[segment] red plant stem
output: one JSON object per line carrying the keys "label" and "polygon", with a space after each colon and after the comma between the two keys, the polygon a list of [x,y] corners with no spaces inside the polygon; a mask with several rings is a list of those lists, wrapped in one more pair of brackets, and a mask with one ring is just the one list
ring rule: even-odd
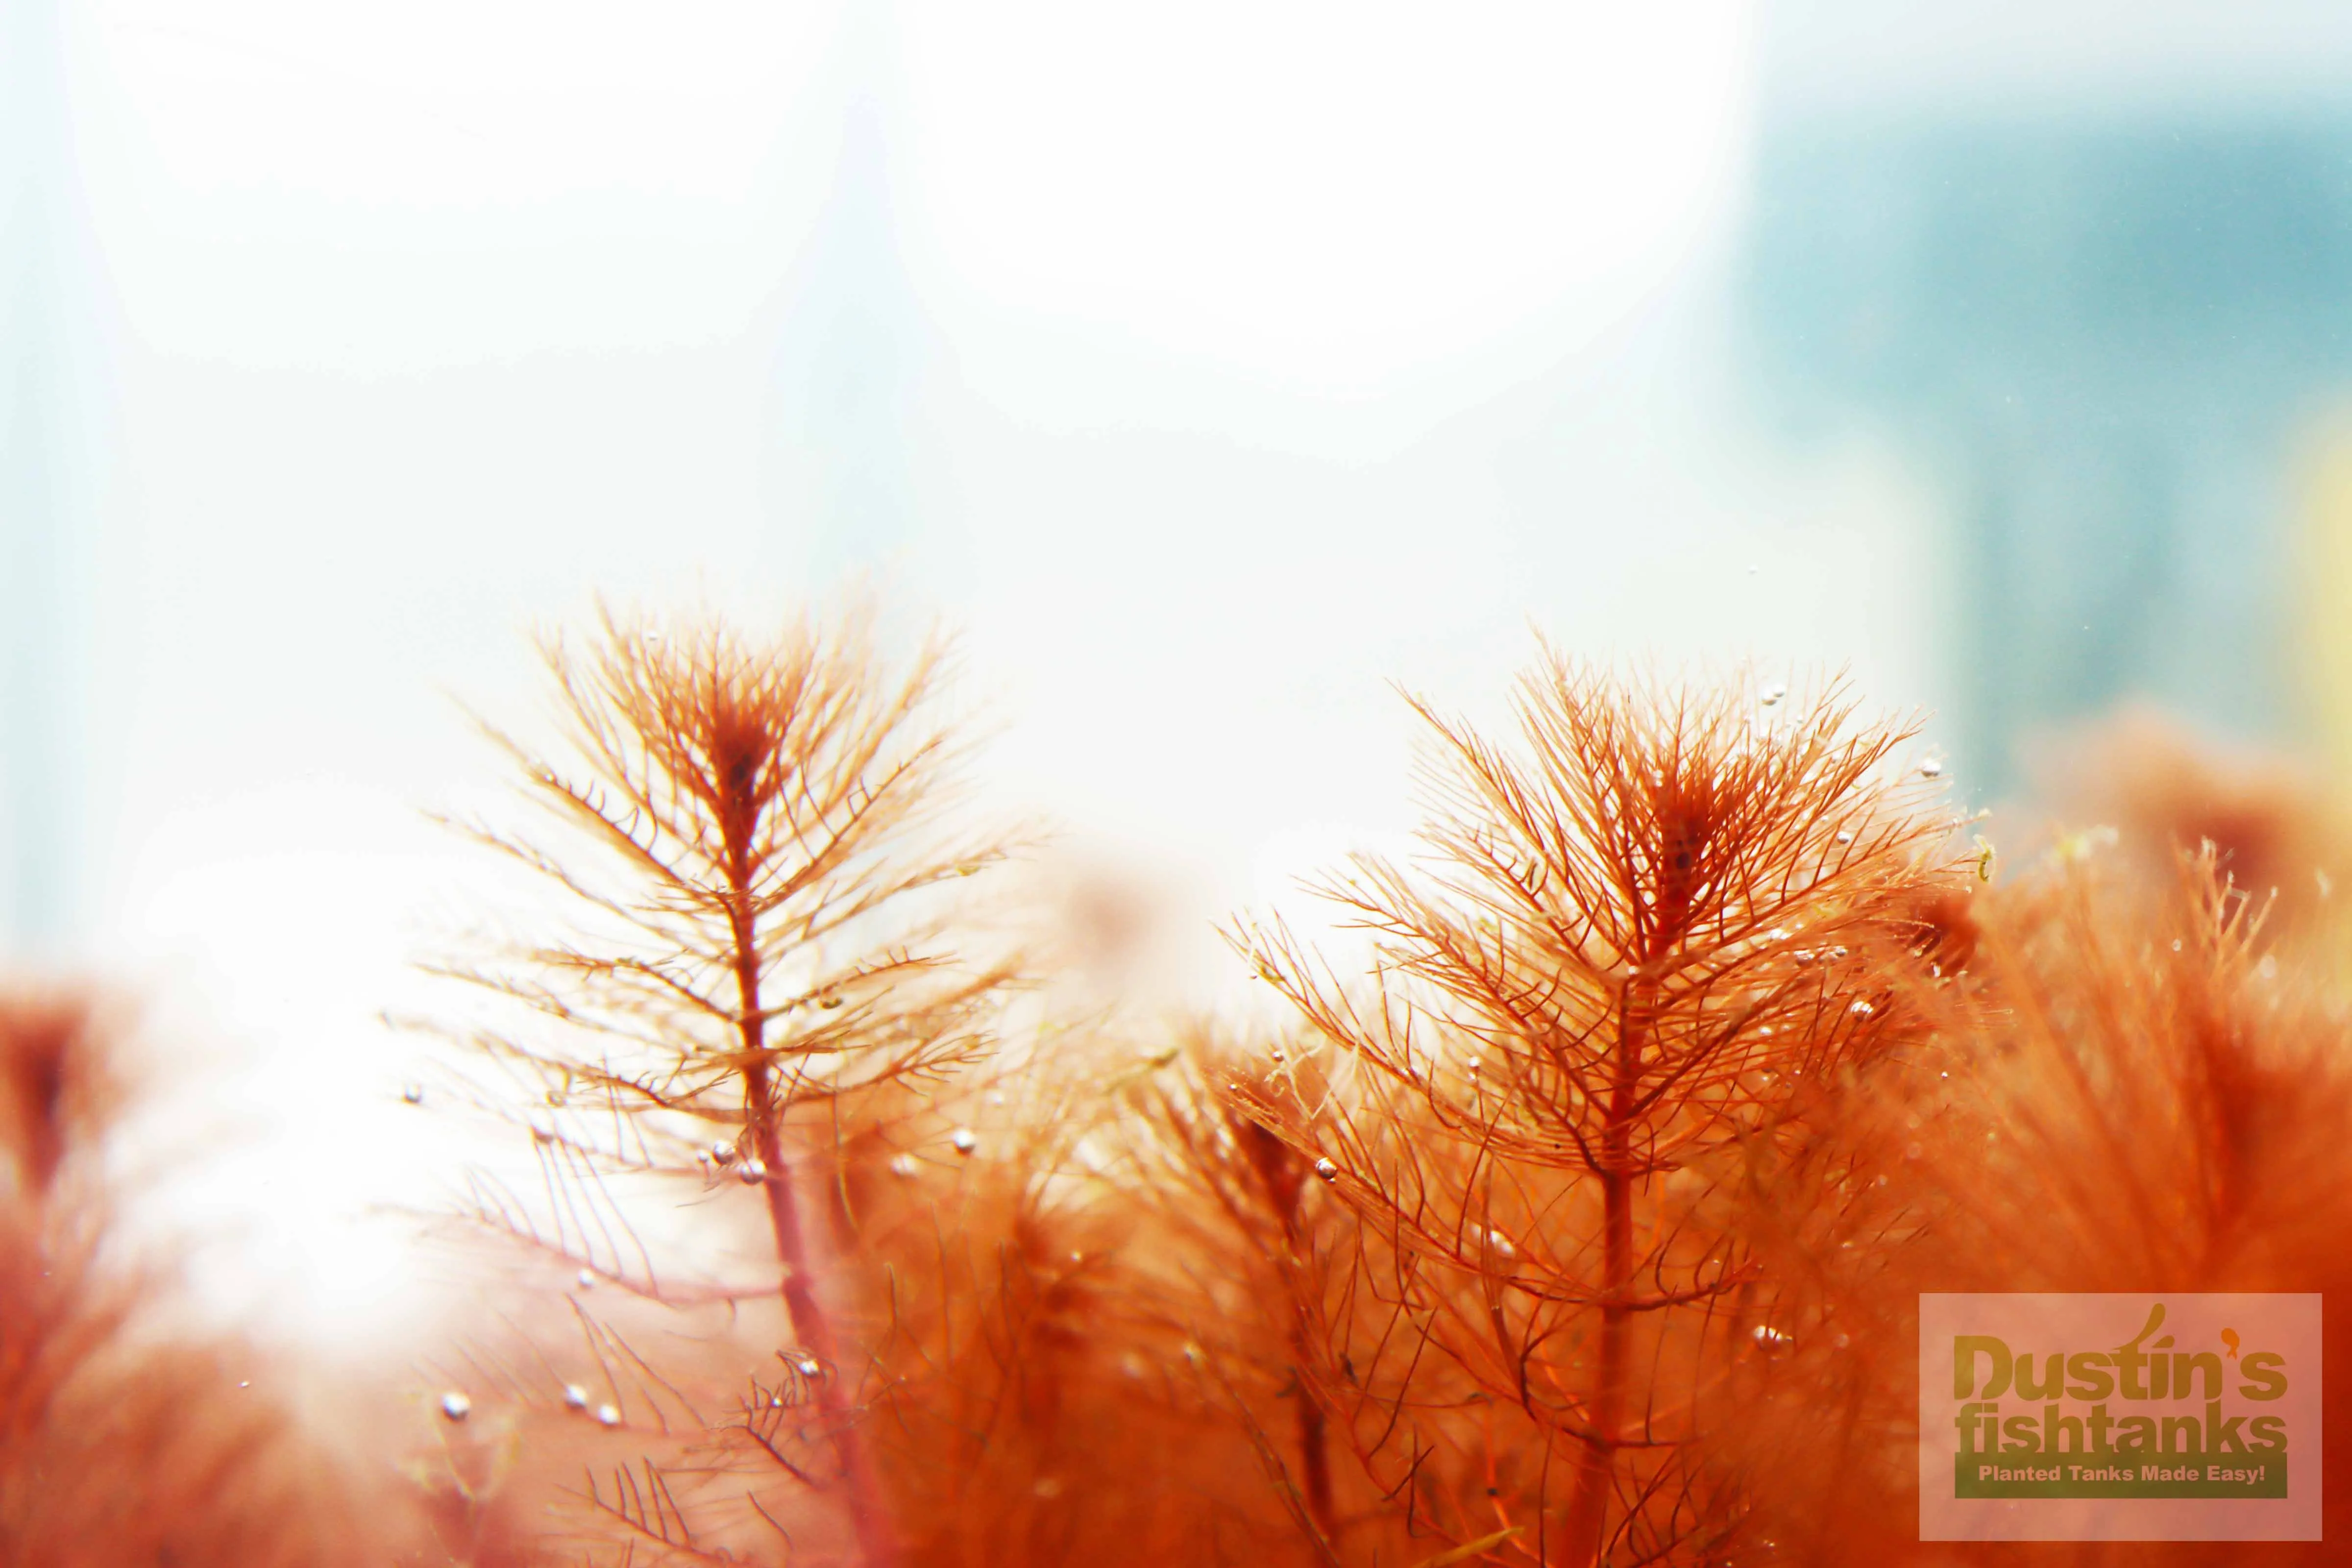
{"label": "red plant stem", "polygon": [[1623,1407],[1631,1305],[1628,1299],[1633,1273],[1633,1195],[1634,1177],[1632,1134],[1638,1111],[1642,1053],[1655,1005],[1655,982],[1643,976],[1628,984],[1622,1000],[1609,1104],[1601,1139],[1600,1177],[1603,1200],[1603,1261],[1600,1335],[1590,1417],[1591,1432],[1580,1456],[1568,1523],[1570,1563],[1598,1565],[1605,1544],[1605,1516],[1612,1482]]}
{"label": "red plant stem", "polygon": [[747,1134],[765,1173],[762,1182],[774,1244],[782,1273],[781,1294],[798,1343],[823,1368],[816,1384],[816,1401],[842,1470],[847,1510],[865,1568],[892,1568],[897,1555],[885,1512],[879,1481],[856,1424],[831,1324],[814,1289],[814,1275],[792,1183],[792,1168],[784,1157],[770,1065],[764,1054],[764,1015],[761,1006],[757,947],[746,892],[740,884],[730,912],[740,1006],[738,1027],[743,1052]]}
{"label": "red plant stem", "polygon": [[1303,1489],[1310,1518],[1328,1543],[1333,1540],[1335,1531],[1327,1436],[1327,1419],[1320,1403],[1303,1375],[1310,1348],[1307,1325],[1302,1321],[1292,1328],[1292,1347],[1294,1358],[1293,1383],[1298,1397],[1297,1424],[1303,1474]]}
{"label": "red plant stem", "polygon": [[1281,1215],[1287,1247],[1286,1273],[1294,1302],[1289,1337],[1292,1358],[1291,1382],[1297,1397],[1297,1426],[1305,1500],[1312,1521],[1328,1544],[1334,1541],[1335,1531],[1325,1409],[1306,1374],[1316,1341],[1312,1316],[1305,1293],[1308,1284],[1298,1212],[1297,1190],[1294,1188]]}

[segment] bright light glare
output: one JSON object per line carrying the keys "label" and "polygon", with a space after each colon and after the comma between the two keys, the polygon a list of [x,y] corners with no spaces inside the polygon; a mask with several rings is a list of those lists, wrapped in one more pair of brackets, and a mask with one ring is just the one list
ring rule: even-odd
{"label": "bright light glare", "polygon": [[1747,7],[1728,3],[1659,6],[1535,4],[1438,6],[1206,1],[1180,6],[1108,5],[1082,0],[913,6],[905,27],[906,102],[918,134],[921,195],[950,268],[971,287],[1041,316],[1115,328],[1161,348],[1232,362],[1318,390],[1358,392],[1399,370],[1474,343],[1577,295],[1650,287],[1723,197],[1743,116]]}

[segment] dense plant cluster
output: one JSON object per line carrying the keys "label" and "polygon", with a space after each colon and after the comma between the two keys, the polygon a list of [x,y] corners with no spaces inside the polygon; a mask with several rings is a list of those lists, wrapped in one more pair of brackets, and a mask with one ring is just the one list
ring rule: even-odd
{"label": "dense plant cluster", "polygon": [[[1338,936],[1242,913],[1227,934],[1266,1007],[1211,1021],[1066,1012],[998,884],[1017,843],[967,822],[939,644],[894,663],[864,608],[754,637],[715,621],[604,618],[584,643],[547,647],[562,725],[547,746],[504,738],[536,816],[469,826],[554,892],[528,934],[444,965],[470,987],[452,1030],[471,1092],[530,1162],[475,1185],[476,1257],[500,1257],[498,1325],[451,1349],[420,1413],[389,1422],[377,1470],[296,1463],[297,1418],[203,1388],[208,1352],[139,1328],[144,1279],[105,1256],[100,1030],[85,1007],[29,996],[0,1011],[0,1120],[13,1169],[0,1244],[0,1561],[961,1564],[1532,1565],[1939,1563],[1961,1558],[1916,1539],[1916,1297],[1925,1289],[2329,1289],[2351,1204],[2338,1161],[2352,1079],[2325,819],[2285,786],[2242,789],[2137,731],[2084,766],[2122,808],[1997,879],[1906,728],[1862,719],[1840,690],[1630,680],[1546,654],[1517,688],[1515,735],[1489,736],[1424,706],[1426,820],[1414,856],[1357,858],[1320,882]],[[2243,1548],[2196,1542],[2135,1546],[2134,1562],[2239,1562]]]}

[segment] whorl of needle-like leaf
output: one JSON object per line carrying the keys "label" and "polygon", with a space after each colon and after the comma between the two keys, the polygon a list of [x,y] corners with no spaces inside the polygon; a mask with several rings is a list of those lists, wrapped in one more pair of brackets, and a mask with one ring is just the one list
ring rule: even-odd
{"label": "whorl of needle-like leaf", "polygon": [[724,1090],[744,1069],[764,1063],[786,1100],[944,1068],[971,1047],[974,1006],[1003,976],[959,968],[943,947],[941,910],[918,895],[1002,857],[1002,839],[956,837],[942,821],[961,743],[935,710],[948,646],[934,636],[897,672],[877,648],[872,605],[859,602],[830,620],[800,619],[771,641],[751,640],[713,616],[665,625],[606,611],[587,646],[543,638],[572,757],[563,765],[499,731],[490,734],[522,764],[530,791],[569,834],[560,846],[472,824],[467,830],[568,889],[588,918],[573,940],[510,951],[506,963],[464,973],[566,1025],[604,1038],[613,1050],[509,1046],[503,1055],[530,1057],[572,1091],[727,1119]]}
{"label": "whorl of needle-like leaf", "polygon": [[[1816,1071],[1872,1047],[1890,1025],[1890,1007],[1867,962],[1923,939],[1919,901],[1950,872],[1930,864],[1950,822],[1927,809],[1927,786],[1895,767],[1913,729],[1859,723],[1842,685],[1766,707],[1744,685],[1704,693],[1580,668],[1549,651],[1517,692],[1521,750],[1515,755],[1415,699],[1434,741],[1421,773],[1431,813],[1420,834],[1428,852],[1409,866],[1366,855],[1313,887],[1376,941],[1374,995],[1343,981],[1279,922],[1236,931],[1241,950],[1326,1036],[1381,1072],[1424,1091],[1439,1118],[1512,1158],[1584,1168],[1657,1169],[1696,1143],[1737,1132],[1737,1113],[1758,1095],[1759,1072]],[[1610,1128],[1635,1133],[1616,1156],[1601,1146]],[[1460,1061],[1482,1056],[1483,1088],[1464,1079]]]}

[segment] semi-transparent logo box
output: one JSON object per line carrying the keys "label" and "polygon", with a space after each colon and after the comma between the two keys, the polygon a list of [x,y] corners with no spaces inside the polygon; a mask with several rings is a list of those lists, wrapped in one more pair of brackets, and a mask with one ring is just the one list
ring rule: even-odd
{"label": "semi-transparent logo box", "polygon": [[2315,1294],[1930,1294],[1920,1297],[1920,1539],[1933,1541],[2316,1541],[2321,1539],[2321,1298]]}

